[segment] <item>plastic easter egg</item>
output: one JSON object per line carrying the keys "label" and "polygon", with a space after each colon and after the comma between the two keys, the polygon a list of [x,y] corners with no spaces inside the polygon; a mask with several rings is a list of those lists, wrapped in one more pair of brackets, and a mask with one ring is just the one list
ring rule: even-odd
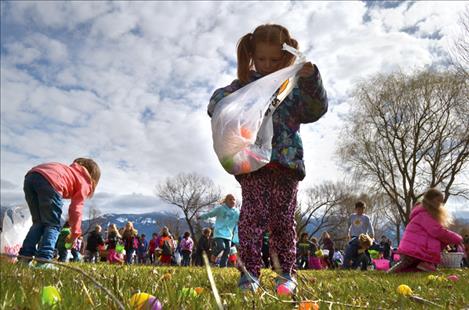
{"label": "plastic easter egg", "polygon": [[71,249],[72,247],[72,243],[65,243],[65,245],[64,245],[66,249]]}
{"label": "plastic easter egg", "polygon": [[222,165],[224,169],[228,172],[232,172],[234,168],[235,163],[232,157],[225,157],[221,162]]}
{"label": "plastic easter egg", "polygon": [[118,253],[122,253],[124,250],[124,245],[118,244],[117,244],[115,248],[116,252]]}
{"label": "plastic easter egg", "polygon": [[437,280],[437,277],[434,275],[430,275],[426,278],[430,281],[433,281]]}
{"label": "plastic easter egg", "polygon": [[202,292],[203,294],[204,288],[200,287],[199,287],[195,287],[194,289],[197,294],[200,295]]}
{"label": "plastic easter egg", "polygon": [[287,297],[291,295],[292,293],[289,288],[284,285],[279,285],[277,288],[277,294],[280,296]]}
{"label": "plastic easter egg", "polygon": [[241,164],[241,173],[249,173],[251,170],[251,166],[249,162],[250,161],[243,161]]}
{"label": "plastic easter egg", "polygon": [[144,309],[147,310],[162,310],[162,305],[161,303],[156,297],[152,296],[146,301],[146,304]]}
{"label": "plastic easter egg", "polygon": [[182,288],[180,292],[180,295],[186,298],[189,297],[197,297],[198,295],[196,291],[192,288]]}
{"label": "plastic easter egg", "polygon": [[252,135],[251,131],[247,128],[245,127],[241,127],[240,130],[240,134],[243,138],[247,139],[251,139]]}
{"label": "plastic easter egg", "polygon": [[144,310],[147,303],[147,302],[151,297],[155,297],[151,295],[146,293],[137,293],[133,295],[132,296],[129,303],[131,307],[131,309],[140,310]]}
{"label": "plastic easter egg", "polygon": [[41,301],[42,305],[53,306],[60,302],[61,300],[61,296],[57,289],[53,286],[46,286],[42,288],[41,297]]}
{"label": "plastic easter egg", "polygon": [[456,275],[450,275],[446,278],[450,281],[455,282],[459,280],[459,277]]}
{"label": "plastic easter egg", "polygon": [[164,280],[168,280],[168,281],[172,279],[172,274],[170,273],[165,273],[164,275],[163,273],[162,279]]}
{"label": "plastic easter egg", "polygon": [[312,301],[302,301],[299,305],[298,310],[319,310],[319,307],[317,303]]}
{"label": "plastic easter egg", "polygon": [[413,294],[412,289],[408,286],[404,284],[402,284],[397,287],[397,293],[404,296],[409,296]]}

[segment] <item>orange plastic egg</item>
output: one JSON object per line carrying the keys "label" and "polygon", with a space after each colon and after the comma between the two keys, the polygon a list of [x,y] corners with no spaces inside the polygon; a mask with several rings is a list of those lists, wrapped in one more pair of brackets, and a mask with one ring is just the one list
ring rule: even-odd
{"label": "orange plastic egg", "polygon": [[251,132],[248,128],[242,127],[240,129],[240,133],[242,137],[246,139],[250,139],[252,137],[252,133]]}
{"label": "orange plastic egg", "polygon": [[250,161],[243,161],[241,164],[241,173],[249,173],[251,170],[251,166],[249,162]]}

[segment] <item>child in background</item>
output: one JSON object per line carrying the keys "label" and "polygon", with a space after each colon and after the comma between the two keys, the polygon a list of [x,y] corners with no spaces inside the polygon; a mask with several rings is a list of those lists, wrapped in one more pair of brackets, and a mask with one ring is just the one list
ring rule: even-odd
{"label": "child in background", "polygon": [[79,237],[78,237],[72,245],[71,250],[71,254],[72,256],[71,261],[75,262],[79,262],[81,259],[81,252],[83,244],[83,237],[81,236]]}
{"label": "child in background", "polygon": [[415,268],[421,271],[436,271],[436,265],[440,263],[441,259],[441,250],[449,244],[460,244],[463,239],[460,235],[447,229],[448,225],[451,223],[451,219],[444,207],[444,196],[442,192],[432,187],[424,194],[422,202],[416,204],[411,213],[409,222],[406,227],[403,237],[399,245],[398,250],[401,260],[387,272],[399,272],[408,271]]}
{"label": "child in background", "polygon": [[299,269],[308,269],[309,257],[312,246],[311,242],[308,239],[308,233],[302,233],[300,237],[300,239],[297,244],[297,264]]}
{"label": "child in background", "polygon": [[[239,222],[239,236],[240,242],[239,257],[249,274],[241,273],[238,287],[243,291],[249,290],[256,291],[259,285],[260,270],[263,265],[261,255],[263,231],[270,230],[270,254],[280,266],[275,266],[279,273],[276,279],[277,291],[280,286],[293,293],[296,289],[297,283],[295,278],[296,270],[296,246],[295,213],[297,201],[298,182],[305,177],[302,142],[299,133],[300,125],[317,121],[327,110],[327,96],[317,67],[308,61],[297,74],[299,77],[298,84],[277,108],[273,115],[273,124],[272,153],[270,163],[256,171],[235,176],[241,186],[243,202]],[[258,26],[253,33],[248,33],[241,38],[237,46],[238,76],[229,86],[216,90],[212,96],[208,108],[208,115],[213,114],[219,101],[242,87],[269,74],[293,64],[295,57],[282,49],[283,43],[298,49],[298,42],[291,37],[288,30],[283,26],[272,24]]]}
{"label": "child in background", "polygon": [[137,249],[138,255],[138,263],[141,264],[146,264],[146,260],[148,248],[148,242],[146,239],[146,235],[144,234],[143,233],[138,241],[138,251]]}
{"label": "child in background", "polygon": [[189,236],[191,236],[190,232],[186,231],[184,234],[182,239],[180,243],[180,249],[182,257],[181,266],[190,266],[192,252],[194,243],[191,237]]}
{"label": "child in background", "polygon": [[96,264],[99,260],[99,248],[100,246],[104,246],[104,242],[103,238],[101,234],[102,228],[100,225],[96,225],[94,230],[90,233],[87,239],[86,248],[86,252],[85,261],[90,262],[96,262]]}
{"label": "child in background", "polygon": [[124,247],[126,252],[126,259],[125,259],[127,264],[132,264],[132,260],[136,250],[138,249],[138,231],[134,228],[133,223],[129,221],[130,222],[127,222],[124,230],[122,234],[122,239],[124,243]]}
{"label": "child in background", "polygon": [[337,267],[333,260],[333,255],[335,250],[334,243],[330,236],[328,232],[323,232],[321,239],[322,248],[328,250],[328,254],[324,259],[329,269],[333,269]]}
{"label": "child in background", "polygon": [[368,265],[371,263],[370,259],[365,253],[367,249],[371,246],[373,242],[372,238],[365,234],[361,234],[357,237],[354,237],[350,240],[345,252],[344,262],[343,267],[346,269],[355,269],[358,267],[360,267],[362,271],[367,270]]}
{"label": "child in background", "polygon": [[153,233],[152,236],[152,238],[149,243],[148,254],[149,254],[150,264],[154,264],[156,261],[155,251],[158,246],[158,235],[157,233]]}
{"label": "child in background", "polygon": [[66,246],[66,242],[67,238],[71,233],[70,226],[68,222],[69,221],[65,222],[59,234],[56,245],[57,250],[58,254],[58,260],[61,262],[66,262],[68,254],[68,249]]}
{"label": "child in background", "polygon": [[207,219],[212,217],[216,217],[213,240],[214,246],[212,250],[211,262],[214,263],[216,258],[221,254],[220,263],[220,267],[227,267],[228,258],[234,234],[239,218],[239,210],[235,208],[235,197],[230,194],[226,195],[221,204],[204,214],[199,216],[198,219]]}
{"label": "child in background", "polygon": [[123,264],[123,260],[121,259],[116,251],[116,247],[121,239],[121,236],[115,224],[110,224],[108,228],[108,238],[106,244],[107,242],[108,257],[108,261],[110,264],[117,263]]}
{"label": "child in background", "polygon": [[234,245],[232,245],[230,251],[230,253],[228,259],[228,267],[236,267],[237,265],[237,247]]}
{"label": "child in background", "polygon": [[[84,158],[76,158],[70,166],[59,163],[47,163],[39,165],[33,168],[26,174],[24,182],[24,193],[32,218],[33,224],[23,242],[19,255],[49,260],[53,258],[54,250],[60,231],[60,221],[62,213],[63,199],[71,199],[69,210],[69,221],[71,228],[71,233],[66,239],[66,243],[73,243],[81,234],[82,209],[85,199],[92,197],[100,178],[100,170],[98,166],[92,159]],[[57,269],[52,264],[40,262],[35,267],[40,268]]]}
{"label": "child in background", "polygon": [[159,246],[161,249],[160,263],[163,265],[171,265],[172,259],[172,257],[174,253],[175,248],[172,236],[170,235],[168,227],[166,227],[166,226],[162,228],[161,237],[160,236]]}
{"label": "child in background", "polygon": [[361,234],[366,234],[373,238],[374,236],[374,230],[369,217],[365,214],[364,214],[366,206],[365,202],[361,201],[357,201],[355,205],[355,213],[351,215],[348,221],[349,226],[348,233],[348,237],[350,241],[353,237],[357,237]]}
{"label": "child in background", "polygon": [[207,227],[203,229],[202,233],[203,233],[198,242],[196,250],[194,257],[194,265],[199,266],[204,266],[202,255],[204,251],[209,259],[211,256],[211,229]]}
{"label": "child in background", "polygon": [[321,258],[317,256],[316,252],[320,249],[317,238],[313,237],[311,239],[311,244],[309,256],[309,268],[312,269],[318,270],[322,269]]}

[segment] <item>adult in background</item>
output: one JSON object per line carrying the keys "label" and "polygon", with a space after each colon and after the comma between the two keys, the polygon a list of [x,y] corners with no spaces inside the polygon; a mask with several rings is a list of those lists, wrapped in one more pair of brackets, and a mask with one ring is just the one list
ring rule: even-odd
{"label": "adult in background", "polygon": [[220,267],[227,267],[228,258],[230,251],[234,230],[238,223],[240,211],[235,208],[235,198],[232,194],[228,194],[219,206],[216,207],[212,210],[198,217],[200,219],[204,220],[212,217],[216,217],[213,240],[214,242],[214,247],[211,258],[212,263],[214,263],[218,255],[222,253],[220,261]]}
{"label": "adult in background", "polygon": [[361,201],[357,201],[355,205],[355,214],[350,215],[348,223],[349,224],[348,235],[349,240],[362,234],[366,234],[372,238],[374,237],[374,230],[371,224],[370,218],[365,214],[364,214],[366,206],[365,202]]}
{"label": "adult in background", "polygon": [[85,261],[88,262],[98,262],[99,260],[99,248],[100,246],[104,246],[104,240],[101,233],[102,229],[101,225],[96,225],[94,230],[93,231],[89,233],[87,240],[85,252],[86,253],[85,257]]}

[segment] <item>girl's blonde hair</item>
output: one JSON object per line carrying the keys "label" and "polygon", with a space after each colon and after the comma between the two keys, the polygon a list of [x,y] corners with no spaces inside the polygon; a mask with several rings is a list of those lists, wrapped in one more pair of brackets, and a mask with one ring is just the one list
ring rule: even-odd
{"label": "girl's blonde hair", "polygon": [[101,174],[100,169],[96,162],[94,160],[87,158],[78,158],[73,161],[73,163],[76,163],[85,168],[89,175],[92,186],[92,189],[90,194],[89,197],[92,197],[100,178]]}
{"label": "girl's blonde hair", "polygon": [[[285,43],[295,48],[298,48],[298,42],[290,36],[289,31],[283,26],[276,24],[266,24],[257,27],[253,33],[249,33],[243,36],[239,41],[237,47],[237,73],[239,81],[243,84],[246,84],[249,80],[249,71],[254,67],[253,59],[254,51],[255,53],[256,44],[260,42],[279,46],[281,48],[284,42]],[[287,51],[282,51],[283,55],[283,67],[286,67],[294,63],[295,57]]]}
{"label": "girl's blonde hair", "polygon": [[221,202],[222,204],[226,203],[229,198],[235,198],[234,195],[230,194],[227,194],[223,199]]}
{"label": "girl's blonde hair", "polygon": [[[133,222],[129,221],[128,221],[125,226],[124,231],[129,231],[133,234],[135,235],[139,233],[138,232],[134,227]],[[128,227],[129,225],[129,229]]]}
{"label": "girl's blonde hair", "polygon": [[423,195],[422,205],[433,218],[439,222],[442,226],[447,227],[452,224],[452,219],[450,215],[444,207],[443,203],[438,202],[437,200],[444,202],[444,196],[442,192],[435,188],[431,188]]}
{"label": "girl's blonde hair", "polygon": [[360,234],[358,238],[361,246],[362,246],[370,247],[372,245],[373,241],[373,240],[369,235],[365,234]]}
{"label": "girl's blonde hair", "polygon": [[118,238],[121,238],[121,236],[118,229],[117,228],[116,224],[110,224],[108,227],[108,235],[111,232],[115,232]]}

